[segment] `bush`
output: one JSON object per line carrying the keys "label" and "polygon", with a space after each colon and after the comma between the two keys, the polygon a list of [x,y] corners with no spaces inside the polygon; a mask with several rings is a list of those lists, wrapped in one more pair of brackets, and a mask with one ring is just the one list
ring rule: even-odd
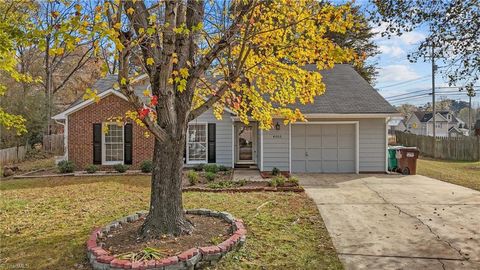
{"label": "bush", "polygon": [[211,172],[207,172],[205,173],[205,177],[209,183],[210,182],[211,182],[215,180],[216,174]]}
{"label": "bush", "polygon": [[203,169],[204,165],[202,164],[198,164],[192,168],[196,171],[203,171]]}
{"label": "bush", "polygon": [[91,174],[95,173],[98,169],[98,166],[94,165],[95,164],[92,164],[88,165],[85,169],[87,173]]}
{"label": "bush", "polygon": [[190,170],[189,172],[188,170],[187,177],[189,181],[190,185],[192,185],[192,186],[198,183],[198,180],[199,176],[197,172],[193,170]]}
{"label": "bush", "polygon": [[121,173],[123,173],[127,171],[129,167],[127,165],[121,164],[117,164],[112,167],[118,172]]}
{"label": "bush", "polygon": [[296,186],[300,185],[299,184],[299,182],[298,178],[297,178],[293,176],[289,178],[288,177],[287,182],[292,184]]}
{"label": "bush", "polygon": [[274,167],[271,172],[272,175],[275,176],[280,175],[280,170],[276,167]]}
{"label": "bush", "polygon": [[275,187],[280,186],[284,186],[286,181],[285,177],[281,175],[280,175],[278,176],[277,176],[271,179],[269,183],[270,186]]}
{"label": "bush", "polygon": [[215,164],[207,164],[203,166],[204,171],[206,172],[217,173],[218,171],[218,166]]}
{"label": "bush", "polygon": [[218,171],[225,172],[229,171],[229,167],[228,169],[227,167],[223,165],[219,165],[218,167]]}
{"label": "bush", "polygon": [[143,173],[148,173],[152,172],[153,168],[153,164],[152,161],[148,160],[146,160],[141,163],[140,168]]}
{"label": "bush", "polygon": [[66,160],[62,160],[64,161],[60,161],[57,166],[61,174],[62,173],[72,173],[75,169],[75,165],[72,161]]}

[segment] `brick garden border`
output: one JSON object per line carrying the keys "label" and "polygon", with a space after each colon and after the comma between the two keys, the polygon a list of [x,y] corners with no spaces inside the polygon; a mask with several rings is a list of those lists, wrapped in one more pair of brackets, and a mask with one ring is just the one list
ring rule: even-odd
{"label": "brick garden border", "polygon": [[243,221],[235,218],[229,213],[216,211],[207,209],[194,209],[190,210],[185,210],[186,214],[211,216],[222,219],[231,225],[230,229],[232,234],[227,240],[217,245],[208,246],[204,247],[192,248],[177,255],[157,260],[151,260],[139,262],[132,262],[128,260],[117,259],[102,247],[102,243],[97,243],[97,239],[107,233],[114,228],[116,228],[127,222],[133,222],[139,219],[144,219],[148,212],[143,211],[124,217],[113,222],[102,228],[98,228],[93,231],[87,241],[87,256],[94,270],[140,269],[167,270],[195,269],[199,267],[216,264],[221,258],[229,252],[239,248],[246,242],[246,230]]}
{"label": "brick garden border", "polygon": [[303,187],[299,186],[296,186],[292,187],[249,187],[227,188],[215,189],[203,187],[188,187],[182,188],[183,193],[184,192],[209,192],[220,193],[224,192],[229,193],[237,193],[260,192],[291,192],[300,193],[305,191]]}

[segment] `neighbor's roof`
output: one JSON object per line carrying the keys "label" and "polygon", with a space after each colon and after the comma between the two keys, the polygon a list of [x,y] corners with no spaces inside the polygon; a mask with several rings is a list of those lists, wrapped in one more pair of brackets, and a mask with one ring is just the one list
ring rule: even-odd
{"label": "neighbor's roof", "polygon": [[[351,65],[345,64],[336,64],[333,69],[324,70],[320,71],[327,89],[324,94],[314,98],[314,103],[306,104],[297,104],[293,107],[299,108],[302,113],[309,114],[318,113],[341,114],[369,114],[384,113],[391,114],[399,112],[390,104],[364,79],[354,69]],[[307,65],[304,69],[311,70],[316,70],[316,65]]]}
{"label": "neighbor's roof", "polygon": [[[433,116],[433,112],[419,111],[415,111],[417,112],[414,112],[416,116],[419,120],[421,122],[428,122]],[[450,113],[447,111],[438,111],[437,113],[441,115],[446,119],[447,119],[447,115]],[[452,119],[452,123],[454,123],[458,122],[454,116]]]}

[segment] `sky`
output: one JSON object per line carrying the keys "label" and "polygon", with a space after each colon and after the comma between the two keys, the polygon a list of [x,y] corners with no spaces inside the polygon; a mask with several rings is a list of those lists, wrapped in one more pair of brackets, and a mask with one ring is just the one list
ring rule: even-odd
{"label": "sky", "polygon": [[[422,40],[424,40],[428,33],[419,29],[405,33],[402,35],[389,38],[377,34],[374,40],[380,49],[380,54],[369,60],[377,63],[379,74],[374,86],[379,92],[383,96],[393,105],[399,105],[404,103],[408,103],[416,105],[423,105],[432,100],[431,92],[432,80],[431,76],[432,72],[431,62],[424,62],[420,59],[417,63],[412,63],[408,60],[407,55],[415,51]],[[468,97],[465,92],[458,92],[458,89],[446,88],[449,85],[440,73],[435,76],[436,84],[436,100],[448,99],[468,101]],[[480,95],[472,98],[472,107],[480,107]],[[375,26],[374,31],[379,33],[383,31],[385,26]],[[437,64],[441,67],[441,62]]]}
{"label": "sky", "polygon": [[[407,103],[419,106],[432,101],[431,91],[432,87],[432,69],[431,62],[424,62],[420,59],[415,63],[411,63],[406,56],[416,50],[419,44],[428,35],[427,31],[420,29],[414,29],[413,31],[389,38],[377,34],[374,40],[378,46],[380,51],[380,55],[368,60],[377,63],[379,74],[374,85],[381,95],[387,99],[392,105],[398,105]],[[435,76],[436,84],[436,100],[451,99],[466,101],[469,99],[465,92],[459,92],[455,89],[441,87],[448,87],[448,83],[440,73]],[[355,4],[367,9],[370,4],[368,0],[356,0]],[[472,107],[476,108],[480,108],[480,95],[472,98]],[[373,26],[374,32],[381,33],[385,28],[384,24],[380,26]],[[330,0],[336,4],[343,4],[347,2],[346,0]],[[441,62],[436,64],[441,67]]]}

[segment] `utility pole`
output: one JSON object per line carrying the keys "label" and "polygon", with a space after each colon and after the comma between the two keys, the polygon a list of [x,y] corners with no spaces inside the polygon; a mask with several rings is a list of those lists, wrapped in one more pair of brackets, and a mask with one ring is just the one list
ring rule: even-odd
{"label": "utility pole", "polygon": [[473,98],[476,94],[473,88],[468,87],[467,90],[467,94],[469,98],[469,103],[468,120],[468,125],[469,135],[472,135],[470,134],[473,129],[472,128],[472,113],[471,115],[472,107],[472,96]]}
{"label": "utility pole", "polygon": [[436,141],[436,113],[435,94],[435,71],[436,71],[434,50],[435,48],[434,42],[432,40],[431,49],[431,54],[432,72],[431,70],[432,76],[432,102],[433,110],[432,114],[433,120],[433,156],[435,159],[436,155],[436,151],[435,149]]}

